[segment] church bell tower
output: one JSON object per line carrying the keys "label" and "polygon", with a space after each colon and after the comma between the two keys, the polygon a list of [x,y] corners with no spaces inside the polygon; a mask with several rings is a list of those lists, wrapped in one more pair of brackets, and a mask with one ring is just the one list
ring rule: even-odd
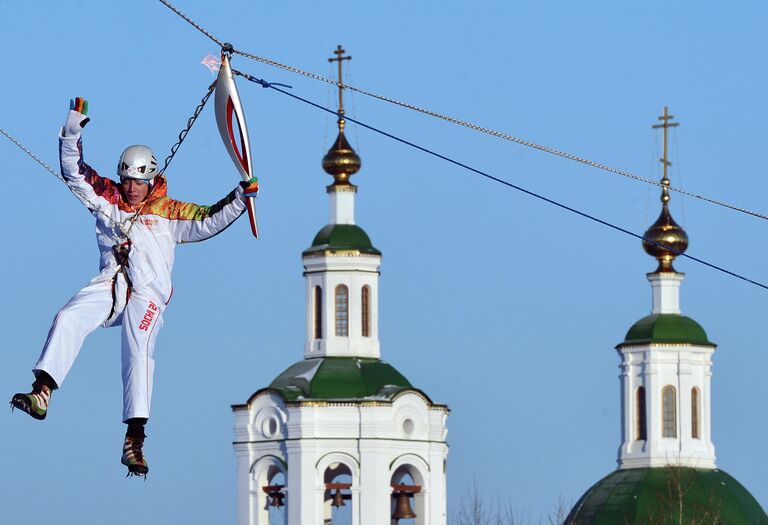
{"label": "church bell tower", "polygon": [[343,98],[342,63],[350,58],[339,45],[331,62],[338,62],[339,82],[338,136],[322,161],[323,168],[334,180],[326,189],[330,202],[329,222],[315,236],[310,246],[302,254],[306,291],[306,338],[303,358],[278,375],[269,386],[257,390],[244,404],[234,405],[235,427],[234,447],[237,458],[238,525],[286,524],[291,525],[330,525],[343,522],[358,525],[446,525],[447,406],[434,403],[425,392],[413,386],[397,369],[380,359],[378,300],[379,274],[382,254],[355,220],[356,187],[349,178],[361,169],[361,160],[345,136]]}
{"label": "church bell tower", "polygon": [[652,127],[663,129],[663,177],[660,184],[662,210],[657,220],[643,235],[643,249],[658,262],[656,270],[646,275],[651,285],[651,313],[633,324],[616,348],[620,356],[621,412],[622,443],[619,448],[618,469],[598,481],[579,499],[563,525],[591,525],[604,524],[648,525],[673,523],[768,525],[768,517],[753,496],[734,478],[716,467],[715,450],[711,436],[711,369],[715,344],[709,341],[704,329],[694,320],[681,314],[680,286],[684,276],[673,267],[673,261],[684,253],[688,245],[688,235],[673,219],[670,210],[667,145],[667,131],[676,125],[666,107],[660,124]]}

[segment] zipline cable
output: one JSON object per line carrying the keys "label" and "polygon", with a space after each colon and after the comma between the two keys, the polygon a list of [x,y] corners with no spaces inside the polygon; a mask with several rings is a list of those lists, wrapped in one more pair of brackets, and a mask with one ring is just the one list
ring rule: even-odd
{"label": "zipline cable", "polygon": [[14,144],[41,166],[50,173],[60,180],[60,181],[65,182],[64,178],[58,173],[51,168],[48,164],[43,161],[23,145],[16,139],[2,128],[0,128],[0,133],[10,140]]}
{"label": "zipline cable", "polygon": [[[234,53],[270,66],[326,83],[405,108],[470,129],[546,153],[589,166],[610,173],[622,176],[636,181],[655,186],[661,187],[661,183],[638,175],[550,147],[539,144],[453,117],[383,95],[350,85],[346,84],[291,66],[235,48],[231,45],[222,41],[201,26],[174,6],[167,0],[157,0],[221,47],[229,50]],[[670,186],[667,190],[761,219],[768,220],[768,215],[676,187]]]}
{"label": "zipline cable", "polygon": [[364,128],[452,164],[460,167],[493,181],[558,207],[592,221],[643,241],[650,242],[678,256],[684,257],[708,267],[764,289],[768,291],[768,286],[759,282],[694,256],[668,249],[659,243],[647,240],[641,235],[602,219],[514,184],[430,149],[350,117],[277,87],[273,84],[243,72],[233,70],[234,74],[238,75],[265,88],[269,88],[316,108],[359,125]]}
{"label": "zipline cable", "polygon": [[214,42],[220,47],[224,47],[224,42],[220,40],[216,37],[183,13],[170,3],[164,0],[158,0],[171,10]]}
{"label": "zipline cable", "polygon": [[[206,93],[188,121],[186,127],[179,133],[177,142],[171,147],[170,154],[166,157],[163,168],[158,172],[161,176],[164,173],[191,129],[213,92],[217,83],[215,79],[209,86]],[[63,182],[66,182],[62,176],[23,145],[16,139],[2,128],[0,128],[0,134],[2,134],[50,173]]]}
{"label": "zipline cable", "polygon": [[[587,219],[640,240],[645,240],[643,236],[602,219],[526,189],[439,153],[345,115],[304,98],[279,88],[282,84],[274,84],[239,71],[233,70],[234,74],[238,75],[265,88],[269,88],[328,113],[347,120],[369,130],[455,165],[482,176],[488,179],[548,203]],[[768,286],[749,278],[699,258],[683,253],[676,252],[658,244],[654,243],[678,256],[684,257],[731,276],[764,289],[768,291]],[[50,173],[63,182],[64,178],[6,131],[0,127],[0,133]],[[105,215],[108,220],[116,227],[122,226]]]}
{"label": "zipline cable", "polygon": [[[643,236],[587,213],[526,189],[500,178],[402,138],[350,117],[279,88],[276,85],[233,69],[234,74],[242,76],[250,81],[261,85],[265,88],[269,88],[321,110],[359,125],[362,127],[440,159],[482,176],[488,179],[526,194],[592,221],[638,239],[645,240]],[[694,261],[713,269],[764,289],[768,291],[768,286],[759,282],[707,261],[685,253],[679,253],[655,243],[674,254]],[[46,170],[64,183],[63,177],[6,131],[0,127],[0,133]],[[104,216],[117,227],[123,226],[106,216]],[[173,153],[166,161],[173,159]],[[195,111],[198,116],[200,111]]]}
{"label": "zipline cable", "polygon": [[[46,170],[66,185],[66,181],[63,176],[52,169],[48,164],[43,161],[4,129],[0,128],[0,134],[4,135],[10,141]],[[120,233],[127,238],[133,224],[140,212],[140,210],[133,216],[127,219],[128,228],[125,227],[126,220],[122,223],[115,220],[103,211],[96,209],[95,211],[102,215],[106,221],[110,223],[113,230],[116,234]]]}

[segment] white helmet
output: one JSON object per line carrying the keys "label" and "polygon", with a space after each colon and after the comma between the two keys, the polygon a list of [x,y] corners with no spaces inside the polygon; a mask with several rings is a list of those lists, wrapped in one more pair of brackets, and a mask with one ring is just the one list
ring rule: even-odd
{"label": "white helmet", "polygon": [[121,178],[125,178],[141,180],[151,182],[157,174],[157,161],[152,151],[149,147],[141,145],[133,145],[124,150],[120,158],[117,168],[117,175]]}

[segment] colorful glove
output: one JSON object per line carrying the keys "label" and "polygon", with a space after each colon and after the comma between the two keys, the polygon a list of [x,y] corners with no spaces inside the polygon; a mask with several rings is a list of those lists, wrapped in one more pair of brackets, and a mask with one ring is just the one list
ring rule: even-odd
{"label": "colorful glove", "polygon": [[240,184],[242,186],[244,195],[249,198],[256,197],[258,194],[259,188],[258,181],[257,177],[253,177],[247,181],[241,181]]}
{"label": "colorful glove", "polygon": [[91,119],[87,117],[88,107],[88,101],[80,97],[70,100],[70,110],[65,124],[62,130],[63,136],[70,137],[75,137],[79,136],[82,130]]}

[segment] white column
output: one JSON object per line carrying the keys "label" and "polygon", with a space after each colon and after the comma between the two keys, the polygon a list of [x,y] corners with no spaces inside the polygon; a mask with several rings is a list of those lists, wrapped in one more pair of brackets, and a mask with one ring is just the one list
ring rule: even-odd
{"label": "white column", "polygon": [[322,495],[317,495],[315,479],[315,464],[317,459],[315,440],[302,440],[286,442],[288,468],[286,494],[288,517],[288,525],[321,525],[323,517]]}
{"label": "white column", "polygon": [[236,456],[237,504],[237,521],[238,525],[255,525],[251,518],[251,497],[250,493],[251,489],[250,468],[250,459],[248,446],[244,444],[239,444],[234,446]]}
{"label": "white column", "polygon": [[680,314],[679,288],[685,274],[680,273],[670,273],[651,273],[647,274],[647,278],[651,284],[652,288],[652,314]]}
{"label": "white column", "polygon": [[360,505],[362,522],[367,525],[391,525],[391,509],[392,491],[390,483],[388,465],[392,459],[388,452],[397,445],[385,441],[365,440],[360,443],[361,475],[360,481],[361,495]]}
{"label": "white column", "polygon": [[444,445],[432,445],[430,448],[430,472],[426,474],[430,477],[429,512],[429,521],[424,523],[431,525],[446,525],[447,519],[446,474],[444,468],[444,463],[447,457],[447,447]]}
{"label": "white column", "polygon": [[624,456],[632,452],[632,445],[634,444],[637,431],[635,427],[637,418],[636,413],[636,397],[635,392],[637,387],[635,379],[634,370],[630,364],[631,354],[627,355],[621,352],[622,360],[620,378],[620,382],[621,386],[620,391],[621,404],[622,444],[619,449],[619,464],[621,464]]}
{"label": "white column", "polygon": [[356,187],[351,186],[334,186],[329,189],[330,203],[330,211],[329,224],[355,224],[355,199]]}

